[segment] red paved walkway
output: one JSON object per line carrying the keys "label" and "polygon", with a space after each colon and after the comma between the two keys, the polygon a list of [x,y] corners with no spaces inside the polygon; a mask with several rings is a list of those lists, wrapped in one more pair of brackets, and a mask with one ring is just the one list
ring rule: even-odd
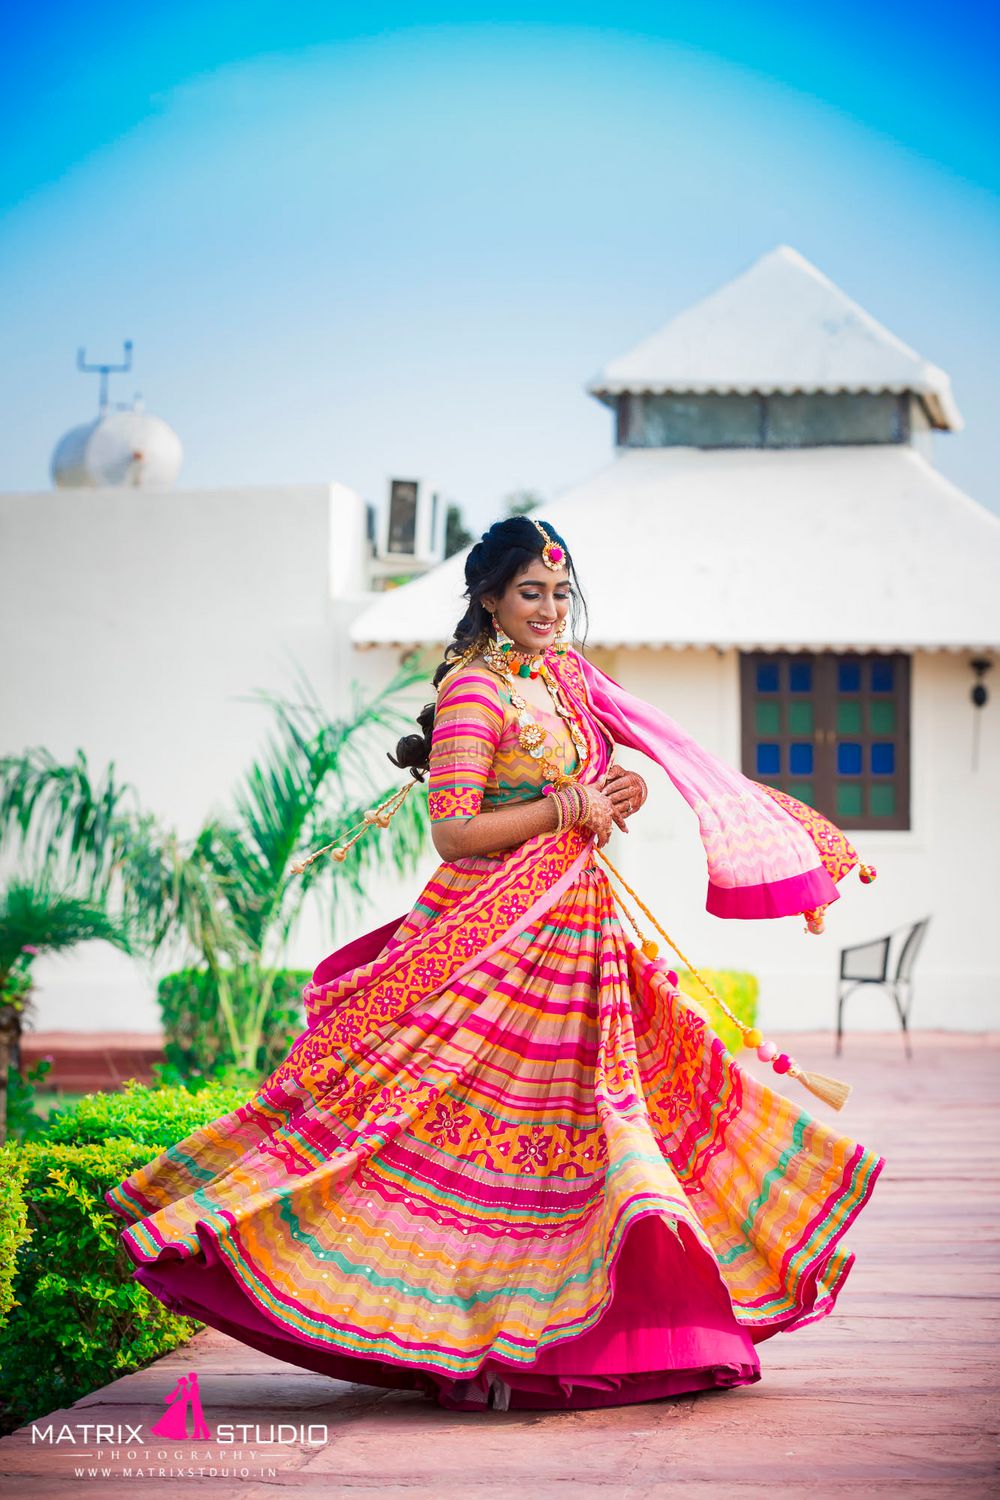
{"label": "red paved walkway", "polygon": [[[904,1063],[898,1037],[852,1037],[840,1069],[856,1086],[843,1118],[845,1129],[888,1157],[888,1166],[851,1240],[859,1259],[836,1313],[824,1322],[762,1344],[763,1380],[752,1388],[579,1414],[446,1414],[420,1396],[341,1384],[272,1360],[210,1330],[149,1369],[124,1378],[47,1421],[133,1423],[147,1428],[162,1415],[164,1399],[180,1372],[198,1371],[208,1423],[325,1423],[328,1441],[267,1449],[255,1442],[242,1444],[241,1476],[223,1477],[234,1451],[219,1444],[165,1444],[164,1468],[215,1467],[217,1476],[147,1478],[157,1439],[131,1459],[83,1460],[67,1448],[31,1447],[27,1429],[0,1443],[0,1485],[17,1497],[69,1496],[75,1466],[111,1468],[111,1476],[75,1480],[81,1496],[203,1494],[219,1500],[289,1496],[366,1497],[370,1500],[648,1500],[680,1496],[862,1496],[900,1493],[908,1500],[1000,1494],[997,1459],[998,1121],[1000,1038],[917,1035],[914,1062]],[[806,1065],[835,1072],[828,1037],[800,1037],[791,1049]],[[129,1462],[144,1478],[121,1476]]]}

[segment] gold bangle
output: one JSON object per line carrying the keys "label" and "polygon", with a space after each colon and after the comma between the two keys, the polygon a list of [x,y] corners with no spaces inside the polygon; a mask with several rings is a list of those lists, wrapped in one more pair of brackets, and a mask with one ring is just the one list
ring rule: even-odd
{"label": "gold bangle", "polygon": [[589,800],[585,788],[575,782],[572,787],[573,800],[575,805],[572,820],[573,825],[579,824],[584,818],[589,806]]}

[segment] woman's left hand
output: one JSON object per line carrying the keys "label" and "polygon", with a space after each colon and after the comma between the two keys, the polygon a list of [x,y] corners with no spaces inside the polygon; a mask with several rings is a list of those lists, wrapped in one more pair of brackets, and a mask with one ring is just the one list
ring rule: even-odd
{"label": "woman's left hand", "polygon": [[625,819],[639,809],[646,799],[647,791],[646,783],[638,773],[630,771],[619,765],[612,763],[605,774],[601,787],[612,804],[614,822],[623,831],[627,831]]}

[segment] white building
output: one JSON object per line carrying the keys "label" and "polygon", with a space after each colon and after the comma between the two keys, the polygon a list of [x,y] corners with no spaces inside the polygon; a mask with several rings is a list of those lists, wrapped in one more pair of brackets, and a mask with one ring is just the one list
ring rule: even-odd
{"label": "white building", "polygon": [[[615,412],[617,449],[608,467],[544,509],[570,543],[591,611],[588,653],[622,683],[663,708],[726,760],[828,808],[880,875],[867,889],[850,876],[820,938],[804,935],[801,922],[723,922],[704,913],[705,865],[693,815],[661,773],[635,755],[621,757],[649,770],[650,802],[611,852],[696,964],[748,969],[760,977],[762,1020],[775,1029],[830,1025],[838,946],[875,936],[930,912],[934,919],[917,974],[915,1025],[990,1028],[1000,1023],[1000,961],[992,941],[992,852],[1000,834],[999,673],[983,675],[990,703],[973,708],[974,661],[994,662],[1000,641],[1000,522],[933,470],[932,435],[960,425],[946,376],[904,346],[792,250],[782,247],[605,370],[589,388]],[[0,496],[0,621],[4,751],[42,744],[61,759],[83,748],[95,773],[111,761],[159,817],[189,836],[228,795],[267,727],[267,711],[245,700],[257,689],[288,691],[300,666],[335,714],[351,680],[385,682],[405,648],[425,646],[429,667],[462,611],[462,555],[389,592],[375,592],[412,540],[414,572],[440,548],[441,509],[403,480],[393,492],[399,508],[375,534],[363,499],[337,483],[177,491],[151,461],[180,453],[139,414],[64,447],[60,489]],[[38,1030],[156,1032],[155,976],[99,947],[39,964]],[[372,926],[406,910],[436,858],[430,850],[420,871],[380,886],[367,919]],[[308,968],[334,944],[315,921],[305,925],[289,960]],[[850,1004],[849,1025],[892,1025],[888,1000],[861,994]]]}
{"label": "white building", "polygon": [[[112,409],[104,397],[97,419],[73,429],[55,446],[52,491],[0,494],[0,660],[3,754],[42,745],[63,762],[83,748],[95,780],[114,761],[117,777],[133,784],[143,807],[188,838],[226,802],[270,726],[270,710],[251,699],[258,690],[293,695],[302,672],[334,715],[344,703],[355,665],[346,626],[386,577],[420,571],[443,556],[443,504],[423,481],[391,481],[384,526],[357,492],[340,483],[172,489],[182,459],[179,440],[166,423],[135,406]],[[102,944],[36,962],[35,1031],[157,1033],[160,1025],[153,974]],[[315,914],[303,929],[290,962],[308,968],[333,946]],[[407,903],[388,886],[389,916]],[[394,542],[390,553],[379,543],[379,530]]]}
{"label": "white building", "polygon": [[[1000,721],[994,684],[982,663],[994,662],[1000,644],[1000,521],[946,480],[932,466],[933,432],[961,425],[946,375],[897,340],[796,252],[781,246],[635,349],[611,362],[588,389],[614,410],[617,446],[613,462],[590,480],[562,495],[543,511],[567,539],[588,601],[591,626],[586,647],[616,679],[675,717],[702,743],[750,775],[817,804],[853,836],[863,859],[879,868],[876,884],[863,889],[852,875],[829,913],[826,935],[805,935],[800,919],[756,923],[721,921],[704,913],[705,869],[694,817],[667,779],[653,767],[650,799],[627,838],[615,836],[624,869],[664,924],[699,965],[748,969],[760,976],[762,1016],[772,1028],[831,1025],[838,947],[887,933],[929,913],[933,919],[916,978],[915,1025],[984,1028],[1000,1024],[1000,962],[992,926],[993,852],[1000,837]],[[461,613],[463,556],[372,604],[351,627],[357,647],[428,647],[429,660]],[[879,992],[858,994],[850,1003],[849,1025],[892,1025],[890,1004]],[[995,694],[982,709],[969,694],[981,678]]]}

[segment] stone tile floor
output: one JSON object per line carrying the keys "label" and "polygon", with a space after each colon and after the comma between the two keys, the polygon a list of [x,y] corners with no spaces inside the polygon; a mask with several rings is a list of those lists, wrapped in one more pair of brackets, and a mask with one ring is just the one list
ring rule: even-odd
{"label": "stone tile floor", "polygon": [[[144,1432],[149,1447],[77,1447],[32,1446],[30,1426],[0,1442],[0,1491],[33,1500],[79,1493],[91,1497],[203,1493],[219,1500],[299,1495],[378,1500],[657,1500],[661,1497],[859,1496],[900,1494],[910,1500],[1000,1494],[997,1441],[1000,1036],[918,1033],[912,1063],[904,1061],[899,1036],[852,1036],[841,1063],[833,1063],[830,1037],[813,1034],[785,1040],[804,1065],[846,1077],[856,1088],[841,1118],[845,1132],[884,1154],[888,1165],[850,1240],[859,1258],[832,1317],[761,1345],[763,1379],[754,1387],[592,1412],[452,1414],[423,1397],[336,1382],[271,1359],[211,1330],[147,1369],[121,1379],[42,1422],[153,1424],[179,1373],[197,1370],[208,1424],[324,1424],[328,1440],[278,1446],[163,1443]],[[150,1474],[149,1456],[163,1449],[171,1455],[162,1467],[205,1469],[200,1476]]]}

